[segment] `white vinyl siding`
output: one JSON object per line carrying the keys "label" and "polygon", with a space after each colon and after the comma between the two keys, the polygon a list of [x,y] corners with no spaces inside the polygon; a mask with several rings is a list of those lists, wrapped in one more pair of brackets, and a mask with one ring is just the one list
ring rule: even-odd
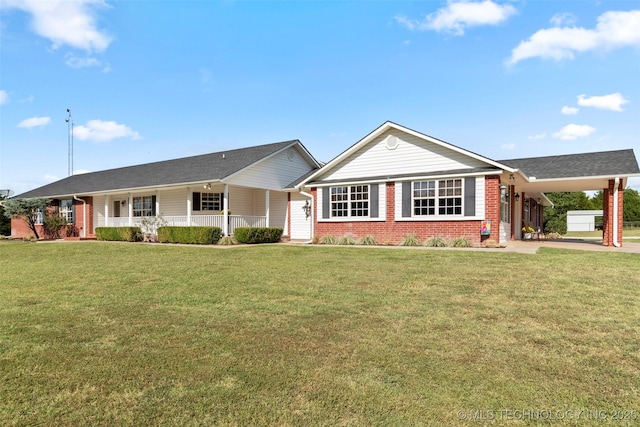
{"label": "white vinyl siding", "polygon": [[254,187],[273,190],[281,190],[306,173],[315,167],[306,160],[307,158],[295,145],[255,164],[231,177],[228,181],[230,184],[248,187]]}
{"label": "white vinyl siding", "polygon": [[[416,174],[481,167],[487,167],[486,163],[435,143],[393,129],[384,133],[344,160],[343,164],[336,166],[327,174],[317,178],[319,180],[347,180],[365,177],[392,176],[403,174]],[[387,136],[397,136],[397,147],[393,149],[388,149]]]}

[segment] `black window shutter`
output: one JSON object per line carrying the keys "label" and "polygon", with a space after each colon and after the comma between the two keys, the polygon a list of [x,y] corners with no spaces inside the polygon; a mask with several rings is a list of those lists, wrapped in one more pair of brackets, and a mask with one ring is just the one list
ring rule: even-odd
{"label": "black window shutter", "polygon": [[60,200],[56,199],[53,199],[51,202],[51,206],[53,207],[53,211],[54,215],[58,215],[60,212]]}
{"label": "black window shutter", "polygon": [[327,220],[330,216],[330,191],[329,187],[323,187],[322,190],[322,218]]}
{"label": "black window shutter", "polygon": [[369,189],[370,207],[369,214],[370,218],[378,218],[379,214],[379,195],[378,184],[370,184]]}
{"label": "black window shutter", "polygon": [[200,211],[201,209],[201,193],[199,192],[193,192],[192,203],[192,210],[195,211]]}
{"label": "black window shutter", "polygon": [[476,216],[475,202],[476,177],[467,177],[464,181],[464,216]]}
{"label": "black window shutter", "polygon": [[402,217],[411,217],[411,198],[412,200],[411,193],[412,193],[411,188],[412,182],[402,182]]}
{"label": "black window shutter", "polygon": [[156,216],[156,207],[157,197],[158,196],[154,195],[152,197],[152,216]]}

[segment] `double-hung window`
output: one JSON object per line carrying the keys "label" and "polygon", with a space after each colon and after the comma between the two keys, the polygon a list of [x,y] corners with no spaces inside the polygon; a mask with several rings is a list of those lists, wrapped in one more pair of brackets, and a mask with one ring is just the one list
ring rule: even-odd
{"label": "double-hung window", "polygon": [[153,196],[143,196],[141,197],[133,197],[133,217],[142,217],[153,216]]}
{"label": "double-hung window", "polygon": [[332,218],[339,217],[369,217],[369,185],[364,185],[355,185],[349,186],[331,187],[330,192],[330,210]]}
{"label": "double-hung window", "polygon": [[202,192],[201,195],[201,210],[217,211],[221,211],[223,209],[223,205],[222,200],[223,200],[222,193],[206,193]]}
{"label": "double-hung window", "polygon": [[73,222],[73,200],[71,199],[63,199],[61,200],[60,201],[60,216],[65,219],[67,223],[72,224]]}
{"label": "double-hung window", "polygon": [[452,179],[420,181],[413,182],[413,191],[412,195],[413,201],[413,216],[431,216],[435,215],[444,216],[454,216],[463,214],[463,179]]}

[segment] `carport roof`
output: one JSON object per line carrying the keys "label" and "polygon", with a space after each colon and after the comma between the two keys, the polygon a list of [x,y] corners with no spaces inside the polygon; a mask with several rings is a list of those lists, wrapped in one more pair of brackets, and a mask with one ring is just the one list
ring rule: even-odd
{"label": "carport roof", "polygon": [[587,177],[608,177],[636,175],[640,173],[636,158],[632,149],[601,152],[527,158],[503,160],[499,162],[513,168],[518,169],[530,178],[541,179],[553,179]]}

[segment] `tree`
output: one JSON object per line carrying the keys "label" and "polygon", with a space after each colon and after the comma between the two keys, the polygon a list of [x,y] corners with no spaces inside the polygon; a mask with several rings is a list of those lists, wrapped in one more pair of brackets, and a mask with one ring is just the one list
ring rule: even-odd
{"label": "tree", "polygon": [[39,238],[36,226],[37,219],[40,214],[44,215],[49,202],[50,201],[44,198],[34,198],[30,199],[9,199],[4,202],[4,215],[8,218],[18,218],[23,220],[33,232],[35,237]]}
{"label": "tree", "polygon": [[[7,236],[11,234],[11,226],[10,219],[5,216],[4,213],[5,211],[3,202],[0,202],[0,236]],[[0,196],[0,201],[2,201],[6,198],[4,196]]]}
{"label": "tree", "polygon": [[546,193],[547,197],[553,202],[554,206],[550,207],[545,207],[544,213],[545,223],[544,227],[545,231],[563,234],[567,233],[567,211],[572,210],[587,210],[594,209],[593,205],[591,201],[584,192],[559,192],[555,193]]}
{"label": "tree", "polygon": [[640,194],[635,190],[631,188],[626,188],[624,191],[623,214],[623,221],[640,221]]}

